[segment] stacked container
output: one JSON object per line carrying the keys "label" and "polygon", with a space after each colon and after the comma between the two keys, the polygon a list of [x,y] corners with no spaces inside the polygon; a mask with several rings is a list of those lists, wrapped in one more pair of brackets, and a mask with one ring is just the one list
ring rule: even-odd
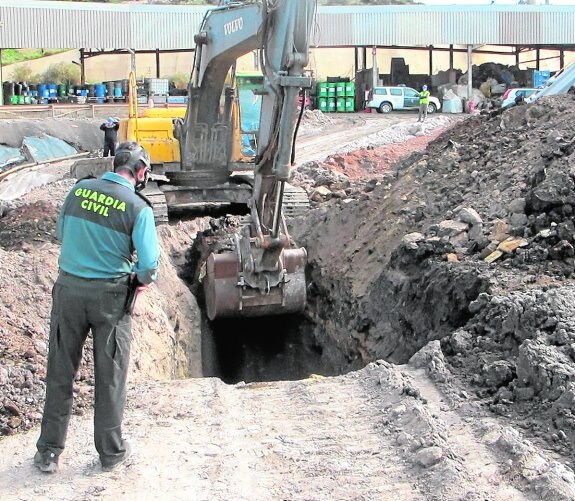
{"label": "stacked container", "polygon": [[167,96],[169,92],[169,83],[168,79],[147,78],[149,79],[145,79],[145,85],[147,90],[149,94],[156,95]]}
{"label": "stacked container", "polygon": [[327,112],[355,112],[355,82],[319,82],[317,85],[317,96],[315,105],[320,111]]}

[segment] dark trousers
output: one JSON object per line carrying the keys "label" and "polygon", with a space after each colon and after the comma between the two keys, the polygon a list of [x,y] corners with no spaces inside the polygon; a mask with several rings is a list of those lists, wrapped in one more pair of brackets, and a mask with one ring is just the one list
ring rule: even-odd
{"label": "dark trousers", "polygon": [[131,332],[131,317],[123,311],[128,291],[128,277],[108,280],[94,279],[84,279],[61,272],[52,291],[53,302],[52,306],[46,386],[46,397],[40,436],[37,442],[39,452],[52,451],[58,456],[65,447],[66,436],[73,403],[73,382],[81,361],[83,345],[90,330],[92,330],[95,379],[94,425],[94,442],[103,465],[111,464],[124,455],[126,449],[122,434],[121,427],[126,400],[126,383],[130,352]]}
{"label": "dark trousers", "polygon": [[419,107],[419,116],[418,121],[424,121],[427,117],[428,104],[420,104]]}
{"label": "dark trousers", "polygon": [[116,142],[114,141],[105,139],[104,144],[104,149],[103,156],[106,157],[111,156],[115,156],[116,146]]}

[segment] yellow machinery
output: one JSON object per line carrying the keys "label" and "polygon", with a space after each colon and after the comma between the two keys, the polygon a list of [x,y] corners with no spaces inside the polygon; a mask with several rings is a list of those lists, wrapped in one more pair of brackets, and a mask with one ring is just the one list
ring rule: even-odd
{"label": "yellow machinery", "polygon": [[178,140],[173,136],[174,120],[185,116],[186,108],[149,108],[143,111],[142,116],[138,116],[136,84],[135,75],[131,72],[129,82],[129,118],[120,120],[119,136],[120,142],[129,141],[135,141],[142,145],[150,155],[151,163],[155,166],[162,166],[166,164],[178,163],[180,159],[180,148]]}
{"label": "yellow machinery", "polygon": [[[185,119],[186,107],[168,108],[147,108],[139,115],[137,102],[136,81],[133,71],[130,75],[129,96],[129,118],[120,120],[119,137],[120,142],[129,141],[134,141],[142,145],[149,154],[155,173],[162,173],[171,166],[180,162],[180,143],[174,136],[174,119]],[[231,161],[240,164],[245,161],[250,162],[252,158],[246,158],[246,155],[242,152],[241,139],[242,132],[239,105],[236,98],[232,107],[233,135]]]}

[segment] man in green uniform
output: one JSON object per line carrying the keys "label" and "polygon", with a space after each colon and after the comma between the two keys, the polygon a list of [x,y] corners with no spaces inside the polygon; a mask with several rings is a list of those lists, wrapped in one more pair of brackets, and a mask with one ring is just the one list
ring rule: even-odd
{"label": "man in green uniform", "polygon": [[59,457],[65,446],[66,435],[73,404],[73,382],[81,360],[83,345],[90,330],[93,338],[95,382],[94,440],[103,470],[110,470],[125,460],[130,454],[129,444],[123,439],[121,427],[126,399],[126,387],[131,337],[130,302],[136,287],[142,287],[156,280],[159,258],[159,247],[152,209],[146,199],[138,194],[147,181],[150,170],[149,155],[138,143],[122,143],[118,149],[114,161],[114,172],[108,172],[98,179],[84,179],[76,183],[64,201],[57,224],[57,234],[60,241],[59,274],[53,288],[45,405],[34,463],[42,472],[57,472]]}
{"label": "man in green uniform", "polygon": [[426,120],[430,93],[427,89],[427,85],[423,85],[422,90],[419,94],[419,113],[418,122]]}

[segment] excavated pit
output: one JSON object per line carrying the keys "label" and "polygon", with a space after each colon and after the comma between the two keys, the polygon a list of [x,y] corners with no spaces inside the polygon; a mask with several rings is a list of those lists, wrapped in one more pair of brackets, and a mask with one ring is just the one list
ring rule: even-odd
{"label": "excavated pit", "polygon": [[[374,281],[368,294],[357,298],[349,288],[350,277],[343,275],[324,275],[312,257],[307,267],[308,305],[304,314],[253,318],[239,318],[208,320],[205,313],[203,293],[199,280],[201,256],[205,254],[204,236],[225,226],[235,227],[234,219],[211,220],[211,229],[199,234],[186,255],[187,261],[179,273],[195,295],[202,311],[201,330],[201,352],[203,377],[220,377],[225,383],[302,379],[314,374],[328,376],[342,374],[359,369],[378,359],[404,364],[420,349],[433,339],[441,339],[466,323],[472,317],[468,305],[487,289],[487,283],[475,268],[454,267],[428,259],[449,249],[422,246],[415,251],[399,246],[388,265]],[[323,245],[322,240],[308,240],[305,245],[311,256]],[[315,224],[301,219],[301,227]]]}
{"label": "excavated pit", "polygon": [[325,356],[332,350],[326,350],[316,337],[314,327],[305,314],[296,314],[255,317],[222,318],[211,321],[207,318],[203,288],[201,282],[202,268],[209,251],[222,250],[228,240],[224,234],[237,230],[239,226],[239,219],[229,215],[219,219],[210,219],[209,228],[198,233],[189,249],[185,252],[186,260],[179,271],[179,276],[185,281],[197,300],[201,312],[200,333],[195,333],[201,337],[201,354],[202,376],[207,377],[217,377],[227,383],[282,380],[296,380],[306,378],[313,374],[332,375],[340,373],[341,362],[337,356]]}
{"label": "excavated pit", "polygon": [[280,316],[246,319],[225,319],[203,323],[202,336],[202,359],[204,376],[209,377],[215,376],[227,383],[282,380],[294,380],[306,378],[313,374],[333,374],[334,370],[331,363],[323,357],[323,347],[313,338],[311,329],[304,328],[306,321],[299,315]]}

